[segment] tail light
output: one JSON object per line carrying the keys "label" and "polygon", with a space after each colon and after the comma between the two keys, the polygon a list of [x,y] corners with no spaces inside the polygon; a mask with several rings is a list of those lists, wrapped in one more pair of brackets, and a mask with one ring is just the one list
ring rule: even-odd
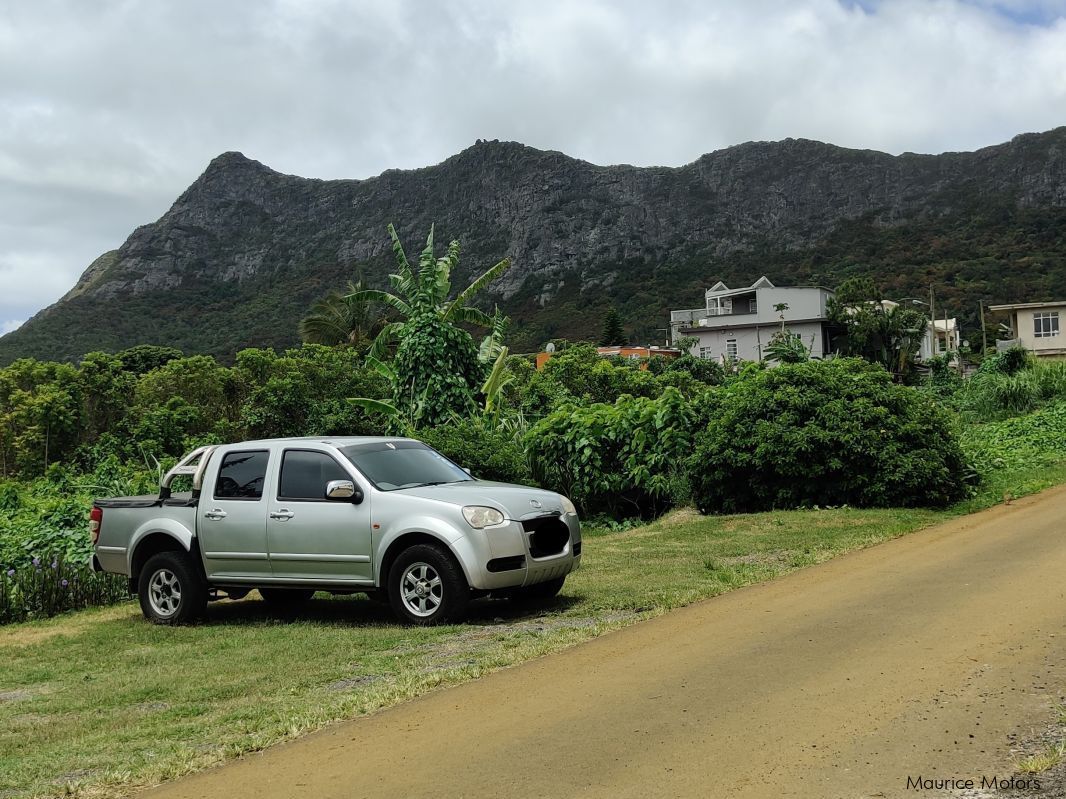
{"label": "tail light", "polygon": [[98,541],[103,515],[103,509],[95,506],[91,509],[89,528],[92,542],[95,546]]}

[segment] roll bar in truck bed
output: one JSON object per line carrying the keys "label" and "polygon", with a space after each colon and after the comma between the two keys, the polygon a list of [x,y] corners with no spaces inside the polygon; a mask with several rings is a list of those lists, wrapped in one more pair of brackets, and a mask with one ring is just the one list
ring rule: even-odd
{"label": "roll bar in truck bed", "polygon": [[211,455],[216,448],[215,444],[200,447],[187,454],[173,467],[162,478],[160,486],[160,500],[165,500],[171,498],[171,483],[176,476],[191,475],[193,479],[192,490],[192,498],[195,499],[199,497],[202,487],[203,477]]}

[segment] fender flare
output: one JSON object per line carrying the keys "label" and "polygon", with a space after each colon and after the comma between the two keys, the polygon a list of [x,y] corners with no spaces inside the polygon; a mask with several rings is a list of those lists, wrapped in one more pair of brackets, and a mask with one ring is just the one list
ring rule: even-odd
{"label": "fender flare", "polygon": [[179,543],[186,552],[192,551],[195,535],[184,525],[171,519],[154,519],[144,523],[137,528],[131,537],[130,543],[127,553],[127,565],[128,573],[132,575],[135,556],[140,545],[147,537],[156,534],[163,534]]}

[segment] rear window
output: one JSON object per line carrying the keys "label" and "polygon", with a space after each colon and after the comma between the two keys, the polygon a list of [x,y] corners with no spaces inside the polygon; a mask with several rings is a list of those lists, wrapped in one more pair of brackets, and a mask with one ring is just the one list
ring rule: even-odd
{"label": "rear window", "polygon": [[214,489],[214,498],[219,499],[260,500],[262,495],[269,455],[269,451],[239,451],[227,453],[223,458]]}
{"label": "rear window", "polygon": [[325,491],[327,483],[333,480],[352,480],[351,476],[329,455],[317,451],[297,450],[287,450],[283,456],[278,495],[279,499],[312,500],[316,501],[325,499]]}

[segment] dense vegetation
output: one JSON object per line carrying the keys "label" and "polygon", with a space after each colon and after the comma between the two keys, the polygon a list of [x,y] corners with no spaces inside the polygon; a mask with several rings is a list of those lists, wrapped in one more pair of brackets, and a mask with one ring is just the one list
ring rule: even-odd
{"label": "dense vegetation", "polygon": [[[75,364],[19,359],[0,373],[0,620],[108,600],[124,593],[114,580],[79,572],[91,552],[84,521],[92,496],[152,492],[162,471],[180,454],[200,444],[284,436],[372,434],[387,431],[418,436],[480,477],[542,486],[570,495],[586,518],[652,517],[687,503],[709,513],[819,506],[944,507],[967,495],[978,481],[1011,463],[999,454],[1017,436],[1020,452],[1059,452],[1050,442],[1066,401],[1066,366],[1033,364],[1021,351],[988,357],[972,380],[964,381],[943,361],[934,362],[931,377],[919,388],[901,384],[912,343],[901,334],[925,317],[896,319],[871,302],[869,282],[852,281],[854,301],[842,320],[851,350],[863,357],[811,362],[782,326],[773,369],[761,364],[722,365],[690,357],[646,361],[600,357],[593,345],[559,342],[555,355],[538,372],[529,358],[510,356],[504,342],[507,318],[478,311],[469,302],[508,266],[502,261],[452,298],[450,277],[458,264],[458,242],[437,258],[431,233],[416,267],[408,261],[398,236],[391,230],[397,272],[390,277],[395,294],[355,287],[315,305],[302,330],[307,339],[336,341],[285,350],[244,349],[229,364],[163,347],[139,346],[112,354],[94,351]],[[1046,407],[1026,423],[985,425]],[[478,347],[467,328],[472,323],[490,329]]]}

